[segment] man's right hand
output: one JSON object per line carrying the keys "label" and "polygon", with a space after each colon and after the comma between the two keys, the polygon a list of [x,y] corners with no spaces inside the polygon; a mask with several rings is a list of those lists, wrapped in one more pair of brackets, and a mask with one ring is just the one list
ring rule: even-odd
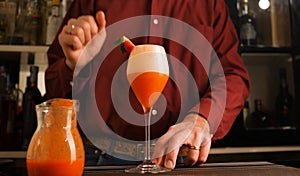
{"label": "man's right hand", "polygon": [[74,70],[77,63],[79,57],[87,43],[100,31],[105,28],[106,23],[105,16],[103,12],[104,11],[98,11],[95,18],[94,17],[89,15],[83,16],[78,17],[77,19],[73,18],[70,19],[67,24],[63,27],[62,32],[58,35],[59,42],[62,48],[66,58],[66,65],[72,70]]}

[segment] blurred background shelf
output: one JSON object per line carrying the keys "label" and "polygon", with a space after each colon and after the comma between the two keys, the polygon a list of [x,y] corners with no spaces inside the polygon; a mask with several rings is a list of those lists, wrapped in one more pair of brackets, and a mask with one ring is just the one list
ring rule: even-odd
{"label": "blurred background shelf", "polygon": [[29,74],[29,69],[30,65],[34,65],[39,66],[38,80],[38,86],[42,94],[46,94],[45,93],[44,73],[48,65],[47,53],[49,46],[45,45],[24,45],[6,44],[8,45],[0,44],[0,65],[5,66],[8,70],[12,84],[18,84],[19,87],[24,93],[26,85],[26,78]]}
{"label": "blurred background shelf", "polygon": [[40,53],[46,53],[48,49],[48,46],[44,46],[40,45],[42,46],[25,45],[0,45],[0,52],[23,52]]}

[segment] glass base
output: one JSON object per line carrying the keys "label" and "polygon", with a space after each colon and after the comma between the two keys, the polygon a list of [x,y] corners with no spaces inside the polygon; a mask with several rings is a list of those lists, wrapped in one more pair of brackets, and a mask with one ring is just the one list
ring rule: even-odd
{"label": "glass base", "polygon": [[148,162],[146,161],[134,168],[130,168],[125,170],[126,173],[158,173],[167,172],[171,171],[171,170],[161,166],[157,165],[154,163],[150,161],[151,162]]}

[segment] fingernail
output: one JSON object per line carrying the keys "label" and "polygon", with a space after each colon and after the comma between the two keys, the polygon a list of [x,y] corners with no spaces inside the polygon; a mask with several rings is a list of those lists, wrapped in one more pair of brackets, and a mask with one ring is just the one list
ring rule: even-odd
{"label": "fingernail", "polygon": [[173,168],[173,164],[172,160],[167,160],[166,164],[165,165],[166,168]]}

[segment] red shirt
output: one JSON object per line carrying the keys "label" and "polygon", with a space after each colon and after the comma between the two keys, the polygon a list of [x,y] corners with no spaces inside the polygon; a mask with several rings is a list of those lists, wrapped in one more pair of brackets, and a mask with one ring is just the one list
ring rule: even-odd
{"label": "red shirt", "polygon": [[[170,57],[170,78],[163,92],[163,96],[154,108],[157,112],[157,122],[152,125],[152,138],[158,137],[165,133],[171,125],[175,124],[179,118],[190,112],[196,112],[207,118],[214,136],[213,140],[220,139],[226,135],[243,106],[245,101],[249,94],[249,80],[247,71],[237,51],[238,43],[239,42],[226,5],[223,0],[115,0],[74,0],[62,24],[65,25],[68,19],[84,15],[94,15],[99,10],[105,11],[107,26],[107,41],[115,39],[121,35],[132,36],[139,32],[146,35],[132,38],[133,43],[138,44],[149,43],[163,45]],[[79,80],[84,80],[76,83],[76,97],[78,92],[83,96],[91,97],[96,95],[95,100],[102,118],[113,131],[129,139],[144,139],[144,130],[142,126],[132,124],[122,117],[119,111],[123,112],[128,108],[133,108],[136,112],[141,112],[141,108],[133,93],[129,91],[129,101],[125,101],[128,94],[125,70],[120,67],[128,59],[128,54],[121,53],[119,47],[115,46],[111,51],[101,51],[98,57],[104,57],[95,76],[95,81],[91,80],[91,71],[99,61],[92,61],[79,76]],[[48,98],[61,97],[72,97],[72,88],[70,84],[73,78],[73,74],[64,63],[64,55],[56,37],[48,52],[49,66],[45,73],[46,85],[46,94]],[[199,54],[196,45],[195,53],[185,46],[195,47],[193,44],[203,44],[200,38],[195,38],[195,31],[203,35],[212,47],[204,49],[199,45]],[[82,109],[81,116],[88,119],[91,115],[88,109],[91,103],[87,97],[81,104]],[[218,84],[225,85],[226,100],[222,100],[223,96],[216,96],[219,88]],[[200,102],[196,99],[189,82],[195,83]],[[136,17],[134,23],[127,25],[126,21],[131,17]],[[120,85],[111,85],[117,74],[121,80],[116,79]],[[212,48],[218,56],[218,61],[212,59]],[[223,74],[218,73],[218,62],[221,66]],[[188,69],[188,73],[178,67],[179,62],[179,67],[183,66]],[[218,81],[223,75],[226,82]],[[219,102],[223,101],[225,102],[223,109]],[[112,101],[116,96],[117,106]],[[86,122],[92,124],[94,120],[86,120]],[[177,22],[183,25],[178,26]],[[179,61],[176,66],[176,60]],[[185,28],[188,26],[193,28]]]}

